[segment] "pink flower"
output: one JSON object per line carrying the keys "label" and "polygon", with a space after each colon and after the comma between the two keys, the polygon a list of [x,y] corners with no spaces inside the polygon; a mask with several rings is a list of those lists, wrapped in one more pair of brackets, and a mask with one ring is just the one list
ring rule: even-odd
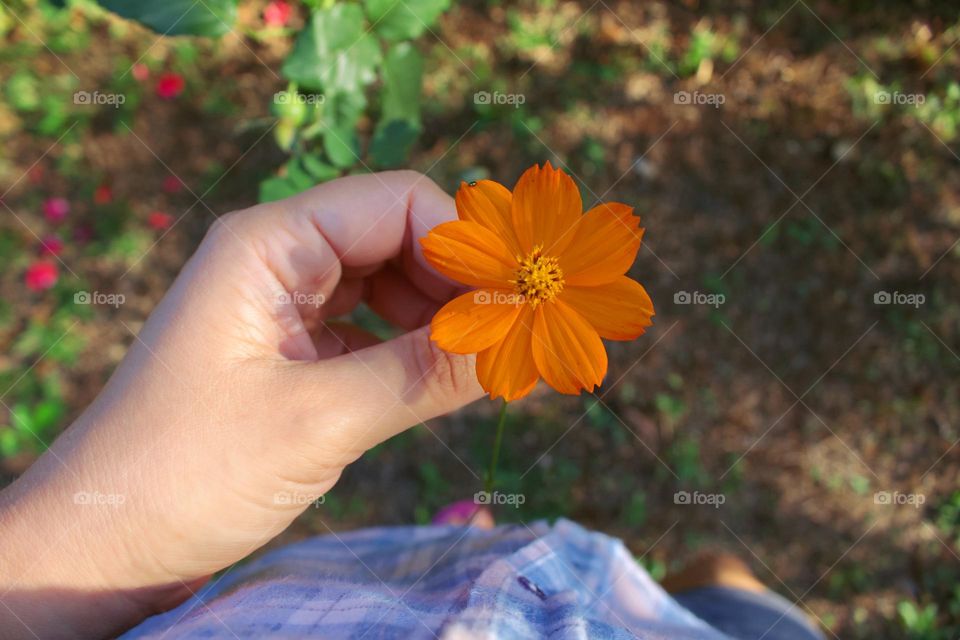
{"label": "pink flower", "polygon": [[40,256],[49,255],[56,256],[60,255],[64,247],[63,241],[57,235],[51,234],[41,239]]}
{"label": "pink flower", "polygon": [[54,223],[58,223],[64,220],[69,213],[70,209],[69,202],[63,198],[57,197],[47,199],[43,205],[43,212],[48,221]]}
{"label": "pink flower", "polygon": [[272,0],[265,8],[263,14],[263,19],[265,24],[270,27],[282,27],[286,25],[293,13],[293,7],[285,0]]}
{"label": "pink flower", "polygon": [[474,500],[466,499],[448,505],[439,510],[432,519],[432,524],[443,526],[462,526],[471,525],[486,529],[492,528],[495,524],[493,516],[489,509],[485,506],[476,504]]}
{"label": "pink flower", "polygon": [[47,261],[37,261],[28,268],[25,275],[25,282],[28,288],[34,291],[41,291],[49,289],[55,285],[58,279],[58,268],[55,263]]}
{"label": "pink flower", "polygon": [[109,185],[105,184],[102,184],[96,188],[93,195],[93,199],[96,204],[109,204],[112,200],[112,191]]}
{"label": "pink flower", "polygon": [[183,186],[182,181],[177,177],[173,175],[168,175],[163,182],[163,190],[168,193],[172,194],[180,192]]}
{"label": "pink flower", "polygon": [[163,100],[172,100],[181,94],[185,86],[185,81],[181,75],[173,72],[167,72],[160,75],[155,86],[156,95]]}
{"label": "pink flower", "polygon": [[132,68],[132,74],[135,79],[140,82],[146,81],[149,77],[149,68],[145,64],[141,63],[136,63]]}
{"label": "pink flower", "polygon": [[148,225],[152,228],[159,231],[166,230],[173,224],[174,220],[173,216],[167,213],[160,211],[155,211],[150,213],[147,220]]}

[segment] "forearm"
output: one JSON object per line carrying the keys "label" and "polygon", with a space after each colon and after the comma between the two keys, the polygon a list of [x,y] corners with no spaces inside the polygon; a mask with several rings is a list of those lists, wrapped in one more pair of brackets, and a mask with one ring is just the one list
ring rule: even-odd
{"label": "forearm", "polygon": [[190,593],[183,584],[147,586],[138,581],[131,561],[144,549],[130,549],[131,514],[124,511],[125,497],[119,490],[101,487],[95,472],[71,456],[69,442],[57,442],[15,483],[0,493],[0,633],[3,638],[91,638],[112,636],[135,624],[152,613],[174,605]]}

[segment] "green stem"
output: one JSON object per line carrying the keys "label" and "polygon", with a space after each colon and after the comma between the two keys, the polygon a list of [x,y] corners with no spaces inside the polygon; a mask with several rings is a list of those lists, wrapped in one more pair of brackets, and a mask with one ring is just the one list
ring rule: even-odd
{"label": "green stem", "polygon": [[493,492],[495,477],[506,419],[506,412],[508,403],[504,401],[501,408],[497,428],[493,450],[491,459],[485,483],[485,492],[489,494]]}

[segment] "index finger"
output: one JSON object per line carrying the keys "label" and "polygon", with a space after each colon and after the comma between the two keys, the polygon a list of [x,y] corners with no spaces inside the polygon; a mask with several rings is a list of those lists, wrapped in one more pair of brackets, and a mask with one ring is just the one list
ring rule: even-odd
{"label": "index finger", "polygon": [[[423,236],[436,225],[457,218],[454,200],[425,175],[412,171],[393,171],[345,177],[323,184],[278,203],[273,217],[281,230],[291,232],[288,239],[298,239],[299,252],[291,243],[280,238],[273,248],[271,263],[282,272],[277,274],[288,288],[294,290],[327,278],[333,258],[342,266],[360,269],[399,257],[408,278],[420,289],[432,297],[440,299],[448,298],[457,290],[456,286],[429,266],[416,239]],[[319,235],[329,249],[307,241],[313,255],[304,252],[304,243],[311,234]]]}

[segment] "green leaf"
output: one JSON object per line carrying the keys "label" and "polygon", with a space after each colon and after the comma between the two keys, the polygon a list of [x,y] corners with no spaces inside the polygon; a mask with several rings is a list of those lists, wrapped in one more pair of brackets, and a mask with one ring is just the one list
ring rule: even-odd
{"label": "green leaf", "polygon": [[395,167],[403,164],[421,131],[420,118],[420,94],[424,63],[422,57],[410,43],[403,42],[392,47],[385,58],[383,68],[383,89],[381,117],[376,128],[370,151],[374,163],[381,167]]}
{"label": "green leaf", "polygon": [[295,186],[284,177],[275,176],[265,180],[260,183],[259,192],[259,201],[262,203],[285,199],[298,193]]}
{"label": "green leaf", "polygon": [[286,177],[298,193],[314,186],[315,181],[308,171],[301,164],[296,158],[287,163],[286,167]]}
{"label": "green leaf", "polygon": [[33,419],[34,427],[40,434],[49,432],[54,427],[58,424],[66,412],[66,407],[62,401],[55,399],[49,399],[39,403],[34,407],[32,419]]}
{"label": "green leaf", "polygon": [[21,403],[17,403],[11,409],[11,423],[14,430],[30,433],[35,433],[34,426],[31,413],[28,407]]}
{"label": "green leaf", "polygon": [[237,8],[237,0],[203,0],[199,2],[192,0],[164,0],[160,2],[153,0],[98,0],[100,5],[122,17],[137,21],[158,33],[168,35],[220,36],[230,31],[236,20]]}
{"label": "green leaf", "polygon": [[386,123],[382,123],[378,126],[371,144],[370,152],[374,163],[379,167],[387,168],[402,165],[405,161],[413,144],[420,134],[420,127],[406,120],[393,120]]}
{"label": "green leaf", "polygon": [[314,12],[308,24],[300,33],[289,56],[283,64],[282,72],[290,80],[307,89],[323,90],[329,94],[358,92],[376,78],[375,70],[381,59],[381,52],[374,38],[363,30],[363,13],[359,6],[350,4],[337,4],[330,8]]}
{"label": "green leaf", "polygon": [[68,118],[67,107],[62,99],[51,96],[45,96],[42,102],[43,112],[43,116],[37,124],[37,131],[43,135],[54,135],[66,128],[66,123]]}
{"label": "green leaf", "polygon": [[358,145],[356,132],[354,128],[334,127],[328,127],[324,132],[324,149],[330,159],[336,166],[344,168],[349,167],[358,161]]}
{"label": "green leaf", "polygon": [[919,619],[919,615],[916,608],[911,601],[902,601],[897,605],[898,612],[904,624],[908,629],[915,627]]}
{"label": "green leaf", "polygon": [[[274,176],[265,180],[260,183],[259,197],[260,203],[285,199],[312,187],[319,181],[325,180],[338,175],[338,171],[316,158],[308,156],[292,159],[284,166],[283,175]],[[323,173],[325,168],[328,173]]]}
{"label": "green leaf", "polygon": [[310,154],[305,154],[299,158],[302,165],[307,172],[316,180],[321,182],[332,179],[340,175],[339,170],[321,160],[317,156]]}
{"label": "green leaf", "polygon": [[8,426],[0,426],[0,456],[6,457],[10,457],[20,452],[22,448],[21,440],[18,433]]}
{"label": "green leaf", "polygon": [[387,122],[393,120],[407,120],[418,125],[420,121],[420,99],[424,62],[419,52],[410,43],[404,42],[392,47],[385,58],[382,71],[383,83],[382,111],[381,120]]}
{"label": "green leaf", "polygon": [[395,41],[417,38],[425,32],[449,6],[449,0],[364,0],[367,16],[371,23],[376,25],[375,30],[385,39]]}
{"label": "green leaf", "polygon": [[39,106],[41,101],[38,81],[28,71],[21,69],[14,73],[7,82],[5,89],[7,100],[16,110],[26,112],[36,110]]}

